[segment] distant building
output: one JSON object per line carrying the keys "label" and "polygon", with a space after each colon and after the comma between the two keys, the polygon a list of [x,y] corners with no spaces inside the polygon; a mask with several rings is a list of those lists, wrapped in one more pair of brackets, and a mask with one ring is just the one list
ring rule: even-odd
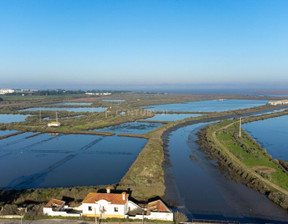
{"label": "distant building", "polygon": [[56,111],[56,121],[55,121],[48,123],[48,127],[58,127],[62,124],[59,122],[58,121],[58,114]]}
{"label": "distant building", "polygon": [[280,105],[284,105],[288,104],[288,100],[280,100],[278,101],[269,101],[268,104],[271,105],[275,106]]}
{"label": "distant building", "polygon": [[0,89],[0,94],[2,95],[12,93],[16,92],[12,89]]}
{"label": "distant building", "polygon": [[53,122],[48,123],[48,127],[57,127],[61,126],[61,123],[57,121],[53,121]]}
{"label": "distant building", "polygon": [[113,94],[109,92],[87,92],[84,94],[88,95],[103,96],[107,96]]}

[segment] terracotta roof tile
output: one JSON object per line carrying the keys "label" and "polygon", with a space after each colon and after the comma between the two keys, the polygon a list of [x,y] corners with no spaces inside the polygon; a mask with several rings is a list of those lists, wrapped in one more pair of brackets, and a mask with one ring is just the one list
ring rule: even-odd
{"label": "terracotta roof tile", "polygon": [[126,194],[125,196],[125,200],[123,200],[122,195],[123,194],[109,193],[89,193],[84,199],[82,202],[83,203],[95,203],[97,201],[101,200],[105,200],[111,202],[111,204],[125,204],[128,199],[129,195],[130,194]]}
{"label": "terracotta roof tile", "polygon": [[53,199],[51,200],[44,206],[50,208],[50,206],[53,210],[54,211],[58,211],[65,205],[65,201],[57,200],[58,199]]}
{"label": "terracotta roof tile", "polygon": [[156,200],[158,201],[155,201],[148,203],[147,208],[147,214],[149,214],[151,212],[170,212],[170,211],[167,207],[161,200]]}

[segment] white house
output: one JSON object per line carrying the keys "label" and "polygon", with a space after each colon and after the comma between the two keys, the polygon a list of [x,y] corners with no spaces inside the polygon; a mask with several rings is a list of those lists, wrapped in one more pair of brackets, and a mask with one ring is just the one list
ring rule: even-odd
{"label": "white house", "polygon": [[79,217],[82,215],[79,212],[71,208],[69,208],[66,204],[65,206],[65,201],[58,200],[56,199],[52,199],[44,206],[43,211],[44,215],[53,216],[73,217]]}
{"label": "white house", "polygon": [[106,187],[107,193],[90,193],[86,196],[82,202],[81,206],[77,208],[68,208],[68,206],[65,207],[65,202],[53,199],[43,208],[43,213],[51,216],[80,216],[81,212],[83,216],[90,217],[100,217],[101,219],[110,218],[118,218],[141,219],[159,220],[166,221],[173,221],[173,214],[164,203],[160,200],[153,201],[148,203],[147,206],[141,207],[129,199],[129,195],[125,192],[119,193],[111,193],[111,187]]}
{"label": "white house", "polygon": [[62,124],[61,123],[57,121],[53,121],[53,122],[48,123],[48,127],[58,127]]}
{"label": "white house", "polygon": [[127,214],[129,210],[128,205],[128,200],[129,196],[130,195],[125,192],[120,193],[122,194],[110,193],[110,189],[108,186],[107,191],[107,193],[90,193],[86,196],[82,202],[82,205],[77,209],[82,211],[82,215],[85,216],[90,217],[94,217],[96,216],[102,218],[127,218],[126,214]]}

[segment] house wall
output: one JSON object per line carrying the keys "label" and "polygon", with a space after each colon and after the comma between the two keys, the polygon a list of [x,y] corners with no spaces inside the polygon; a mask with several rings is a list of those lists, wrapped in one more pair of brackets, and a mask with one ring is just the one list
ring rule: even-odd
{"label": "house wall", "polygon": [[[153,212],[154,214],[151,213],[150,215],[144,215],[144,219],[153,220],[171,221],[173,221],[173,213],[154,212]],[[143,219],[143,215],[138,215],[134,216],[130,216],[127,218],[131,219],[136,220],[134,219],[138,220],[142,220]]]}
{"label": "house wall", "polygon": [[144,218],[144,219],[153,220],[171,221],[173,221],[173,213],[165,212],[151,212],[150,215],[144,215],[144,216],[143,218],[143,215],[129,216],[129,219],[133,219],[142,220]]}
{"label": "house wall", "polygon": [[[94,217],[95,217],[95,209],[96,211],[96,216],[99,217],[101,213],[101,212],[100,208],[105,208],[105,212],[103,214],[105,218],[124,218],[126,213],[126,210],[128,210],[128,203],[127,203],[124,205],[120,205],[112,204],[108,202],[105,200],[101,200],[96,203],[83,203],[81,207],[81,208],[83,212],[83,216]],[[114,208],[118,208],[118,211],[115,211]],[[89,205],[91,208],[91,210],[89,210]]]}
{"label": "house wall", "polygon": [[133,202],[128,200],[128,211],[130,211],[141,208],[141,207],[136,204]]}
{"label": "house wall", "polygon": [[169,212],[151,212],[148,219],[155,220],[162,220],[173,221],[173,213]]}
{"label": "house wall", "polygon": [[73,212],[73,214],[65,212],[66,211],[53,211],[52,208],[45,208],[45,206],[43,209],[43,213],[49,216],[56,216],[71,217],[79,217],[82,215],[80,214],[74,214]]}

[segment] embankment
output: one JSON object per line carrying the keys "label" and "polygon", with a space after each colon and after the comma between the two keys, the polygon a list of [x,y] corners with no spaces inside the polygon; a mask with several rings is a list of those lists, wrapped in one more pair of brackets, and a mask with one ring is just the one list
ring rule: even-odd
{"label": "embankment", "polygon": [[278,160],[273,159],[255,140],[250,137],[248,133],[243,130],[240,138],[238,133],[239,129],[239,124],[237,121],[225,120],[218,123],[207,126],[199,132],[199,139],[200,149],[204,150],[212,158],[217,158],[219,167],[227,172],[226,177],[245,184],[249,187],[260,192],[261,193],[267,195],[268,198],[277,204],[286,209],[288,208],[288,175],[286,170],[279,164]]}

